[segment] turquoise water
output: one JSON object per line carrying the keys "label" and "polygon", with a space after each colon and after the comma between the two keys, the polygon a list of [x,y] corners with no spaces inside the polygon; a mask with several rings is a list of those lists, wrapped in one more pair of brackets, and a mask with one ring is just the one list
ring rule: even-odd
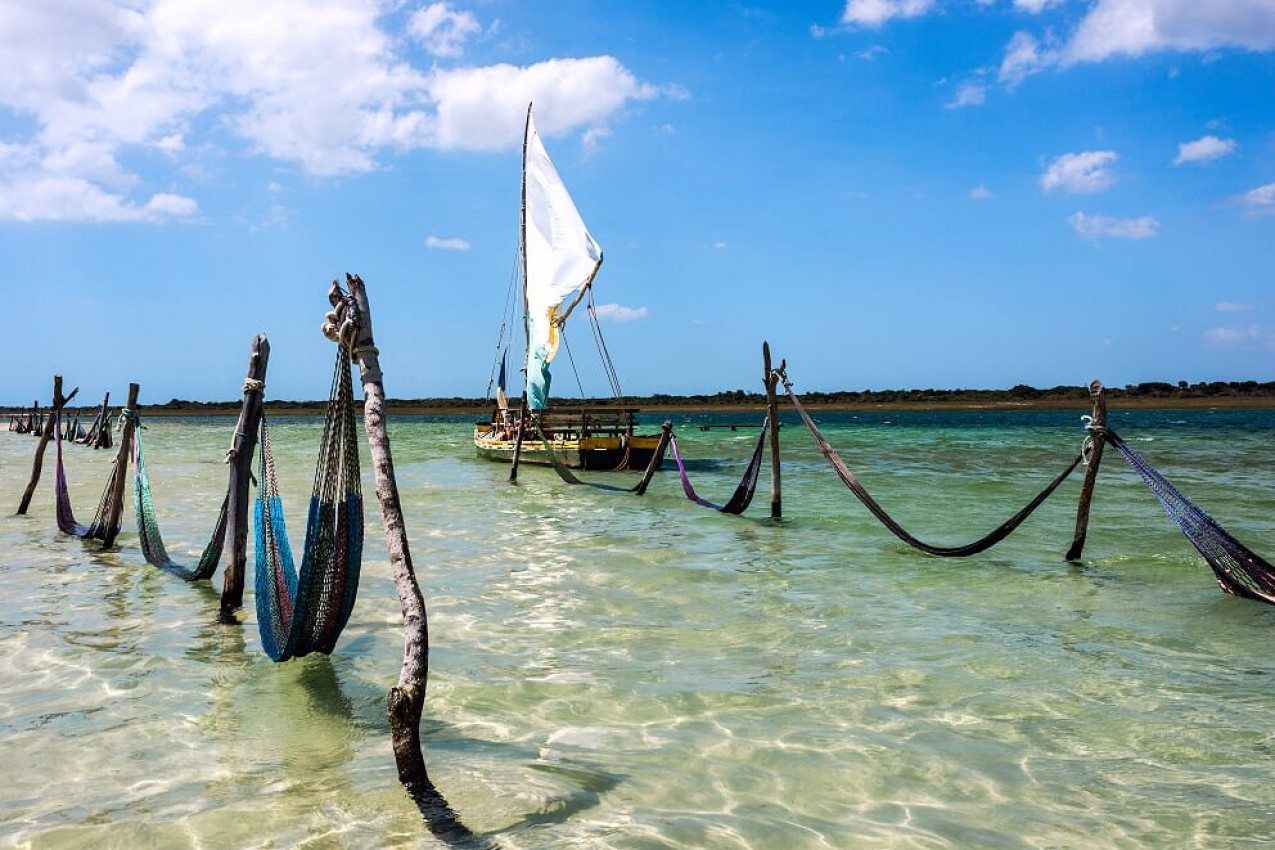
{"label": "turquoise water", "polygon": [[[431,673],[423,730],[432,780],[470,830],[508,848],[1265,848],[1275,832],[1275,607],[1223,596],[1206,566],[1115,453],[1106,454],[1083,564],[1067,564],[1079,474],[1004,544],[971,560],[935,560],[899,545],[838,483],[799,424],[783,429],[785,520],[769,520],[766,471],[755,505],[743,518],[721,516],[686,502],[673,472],[660,475],[644,499],[562,484],[549,470],[524,468],[516,488],[505,483],[508,468],[473,459],[468,422],[403,418],[390,431],[413,554],[429,609]],[[0,845],[39,848],[284,848],[441,847],[398,784],[382,704],[401,663],[402,627],[374,500],[360,598],[335,655],[274,664],[258,649],[250,579],[242,625],[217,624],[220,572],[212,586],[190,586],[144,563],[128,511],[118,550],[58,535],[53,518],[51,457],[29,517],[12,515],[28,476],[35,440],[0,431]],[[825,432],[877,498],[917,535],[936,544],[966,543],[1004,520],[1072,459],[1082,437],[1077,411],[1053,413],[821,414]],[[1268,559],[1275,553],[1275,412],[1116,412],[1112,426],[1202,507]],[[144,435],[160,522],[173,558],[194,562],[210,531],[224,485],[231,420],[153,420]],[[714,417],[674,417],[700,494],[722,502],[739,476],[755,435],[693,427]],[[271,426],[291,530],[301,529],[319,433],[318,422],[276,419]],[[81,521],[91,514],[111,463],[107,453],[67,447],[68,478]]]}

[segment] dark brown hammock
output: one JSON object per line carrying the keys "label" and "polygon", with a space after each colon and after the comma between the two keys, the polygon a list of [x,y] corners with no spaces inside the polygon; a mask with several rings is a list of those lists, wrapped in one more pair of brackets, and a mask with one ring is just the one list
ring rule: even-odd
{"label": "dark brown hammock", "polygon": [[[552,446],[552,442],[544,432],[538,417],[535,421],[535,427],[552,467],[561,479],[567,484],[588,486],[605,491],[631,493],[641,496],[645,493],[654,474],[662,465],[671,435],[671,426],[665,422],[658,445],[640,481],[632,487],[625,487],[583,480],[574,474],[557,455]],[[630,452],[626,450],[622,463],[615,471],[626,468]]]}
{"label": "dark brown hammock", "polygon": [[1166,512],[1210,566],[1221,589],[1230,594],[1275,604],[1275,567],[1247,548],[1223,528],[1204,511],[1192,503],[1164,477],[1114,432],[1108,429],[1105,438],[1141,477],[1160,502]]}
{"label": "dark brown hammock", "polygon": [[702,506],[724,513],[737,515],[743,513],[750,504],[755,494],[764,452],[765,441],[769,428],[768,418],[762,428],[752,455],[741,480],[728,501],[721,506],[699,496],[692,485],[674,436],[670,433],[670,440],[684,491],[688,499]]}
{"label": "dark brown hammock", "polygon": [[1083,460],[1083,454],[1079,454],[1071,464],[1023,508],[987,535],[966,545],[946,547],[928,544],[909,533],[877,503],[827,441],[793,392],[791,384],[784,378],[785,389],[795,408],[810,431],[821,451],[839,477],[871,513],[898,538],[914,548],[939,557],[965,557],[985,551],[1008,537],[1050,496]]}

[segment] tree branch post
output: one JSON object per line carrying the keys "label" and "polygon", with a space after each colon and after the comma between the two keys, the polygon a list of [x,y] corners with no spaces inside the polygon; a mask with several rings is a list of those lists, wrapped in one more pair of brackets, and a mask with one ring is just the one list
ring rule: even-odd
{"label": "tree branch post", "polygon": [[[40,436],[40,440],[33,460],[32,475],[18,507],[17,514],[22,515],[26,513],[42,473],[43,456],[47,446],[54,434],[54,427],[44,428]],[[60,411],[78,392],[78,387],[73,390],[69,396],[62,397],[62,384],[63,380],[61,375],[55,375],[53,379],[53,413]]]}
{"label": "tree branch post", "polygon": [[771,354],[768,342],[763,342],[764,382],[767,400],[767,412],[770,429],[771,471],[771,517],[777,519],[782,517],[782,498],[779,433],[780,424],[778,419],[776,390],[778,378],[772,368]]}
{"label": "tree branch post", "polygon": [[1107,418],[1106,390],[1100,380],[1094,380],[1089,387],[1093,407],[1092,420],[1090,424],[1091,444],[1086,470],[1078,505],[1076,523],[1073,541],[1065,556],[1067,560],[1074,561],[1080,559],[1086,540],[1092,498],[1102,457],[1105,441]]}
{"label": "tree branch post", "polygon": [[[123,427],[120,442],[115,461],[116,467],[103,538],[103,548],[108,548],[112,546],[118,533],[123,505],[124,490],[131,457],[132,444],[136,422],[136,416],[124,416]],[[136,383],[130,383],[127,398],[126,409],[130,411],[136,410],[140,386]]]}
{"label": "tree branch post", "polygon": [[381,506],[391,567],[404,621],[404,655],[397,685],[387,694],[387,711],[399,779],[414,798],[431,788],[420,739],[420,722],[423,711],[427,681],[429,643],[425,600],[414,572],[386,426],[385,394],[365,285],[359,276],[347,274],[348,297],[334,280],[328,297],[334,308],[323,328],[326,335],[336,340],[353,338],[351,353],[359,368],[364,394],[364,423],[373,462],[377,498]]}
{"label": "tree branch post", "polygon": [[246,571],[246,545],[249,523],[249,487],[257,439],[263,414],[263,394],[271,345],[264,334],[258,334],[252,339],[250,360],[243,386],[243,400],[227,460],[230,466],[227,513],[228,517],[227,536],[230,546],[226,557],[219,620],[232,623],[235,610],[242,606]]}

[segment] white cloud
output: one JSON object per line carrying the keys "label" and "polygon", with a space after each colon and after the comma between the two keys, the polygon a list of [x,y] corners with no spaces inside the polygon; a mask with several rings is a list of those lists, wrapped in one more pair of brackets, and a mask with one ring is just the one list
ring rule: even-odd
{"label": "white cloud", "polygon": [[426,237],[425,243],[427,248],[433,250],[468,251],[472,248],[470,244],[466,239],[456,237],[444,238],[430,235]]}
{"label": "white cloud", "polygon": [[1148,216],[1137,218],[1121,219],[1098,215],[1090,216],[1078,211],[1068,219],[1078,235],[1084,238],[1094,240],[1103,238],[1140,239],[1151,238],[1157,235],[1160,224],[1154,217]]}
{"label": "white cloud", "polygon": [[[6,5],[0,15],[0,115],[15,114],[26,131],[0,145],[0,216],[90,221],[151,220],[190,215],[189,206],[161,198],[151,207],[141,175],[124,166],[139,151],[157,151],[173,162],[174,175],[196,173],[206,133],[228,131],[246,142],[246,152],[295,164],[313,175],[372,171],[386,152],[424,148],[490,150],[517,145],[527,102],[535,100],[541,133],[552,136],[584,130],[596,137],[608,131],[609,122],[629,101],[659,97],[686,98],[684,89],[644,84],[612,56],[552,59],[531,65],[416,69],[402,57],[402,36],[385,29],[394,5],[383,0],[105,0],[48,0]],[[409,32],[438,56],[456,55],[478,27],[477,19],[444,3],[432,3],[412,14]],[[39,199],[14,199],[21,187],[38,187]]]}
{"label": "white cloud", "polygon": [[[1100,62],[1116,56],[1138,56],[1157,51],[1202,52],[1226,48],[1266,51],[1275,49],[1275,0],[1095,0],[1074,30],[1056,49],[1040,50],[1037,41],[1027,33],[1018,33],[1011,40],[1001,67],[1001,80],[1013,86],[1029,75],[1051,67],[1065,67],[1082,62]],[[1053,4],[1050,0],[1015,0],[1016,8],[1037,12]]]}
{"label": "white cloud", "polygon": [[1239,202],[1247,207],[1251,214],[1275,213],[1275,183],[1270,183],[1249,191],[1238,198]]}
{"label": "white cloud", "polygon": [[1014,0],[1013,4],[1016,9],[1034,14],[1039,14],[1051,6],[1060,4],[1064,0]]}
{"label": "white cloud", "polygon": [[1179,144],[1177,156],[1174,160],[1173,165],[1180,165],[1185,163],[1206,162],[1214,160],[1227,155],[1235,151],[1237,144],[1233,139],[1222,139],[1211,135],[1207,135],[1197,140]]}
{"label": "white cloud", "polygon": [[981,105],[985,102],[987,87],[980,83],[964,83],[958,87],[956,94],[953,100],[945,105],[948,110]]}
{"label": "white cloud", "polygon": [[728,243],[722,241],[718,241],[711,244],[714,249],[721,250],[728,248]]}
{"label": "white cloud", "polygon": [[969,198],[976,200],[986,200],[994,197],[993,193],[985,185],[981,184],[969,190]]}
{"label": "white cloud", "polygon": [[632,308],[618,304],[613,303],[596,305],[595,313],[599,319],[617,322],[626,322],[647,318],[649,310],[645,307]]}
{"label": "white cloud", "polygon": [[1006,48],[1006,53],[999,70],[998,79],[1011,88],[1022,82],[1026,77],[1039,71],[1053,61],[1049,53],[1043,52],[1036,38],[1028,33],[1020,31],[1014,34]]}
{"label": "white cloud", "polygon": [[1222,349],[1275,349],[1275,331],[1253,324],[1242,326],[1212,328],[1205,332],[1204,341],[1207,347]]}
{"label": "white cloud", "polygon": [[879,28],[893,18],[912,18],[922,16],[935,7],[935,0],[847,0],[841,19],[842,23],[863,26],[871,28]]}
{"label": "white cloud", "polygon": [[853,54],[858,58],[864,61],[872,61],[882,55],[887,55],[891,52],[887,48],[881,45],[873,45],[863,50]]}
{"label": "white cloud", "polygon": [[414,12],[408,22],[408,33],[415,38],[433,55],[443,57],[457,57],[462,55],[465,41],[471,36],[482,31],[482,27],[471,13],[455,11],[448,3],[433,3]]}
{"label": "white cloud", "polygon": [[1040,180],[1041,188],[1047,192],[1059,188],[1074,194],[1090,194],[1106,191],[1116,180],[1109,166],[1119,158],[1114,151],[1087,151],[1087,152],[1063,154],[1052,161]]}
{"label": "white cloud", "polygon": [[1224,302],[1217,302],[1213,308],[1215,311],[1229,313],[1247,312],[1253,309],[1253,305],[1249,304],[1233,302]]}

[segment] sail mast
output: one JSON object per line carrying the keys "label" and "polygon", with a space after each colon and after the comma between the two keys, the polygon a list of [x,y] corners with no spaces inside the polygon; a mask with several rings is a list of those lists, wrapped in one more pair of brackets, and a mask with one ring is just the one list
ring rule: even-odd
{"label": "sail mast", "polygon": [[514,452],[509,477],[510,482],[516,482],[526,422],[528,403],[530,376],[527,366],[529,360],[530,342],[529,307],[527,289],[528,274],[527,269],[526,217],[527,205],[527,152],[533,104],[529,102],[525,124],[522,156],[521,203],[519,226],[519,238],[523,284],[524,364],[524,387],[518,419]]}

